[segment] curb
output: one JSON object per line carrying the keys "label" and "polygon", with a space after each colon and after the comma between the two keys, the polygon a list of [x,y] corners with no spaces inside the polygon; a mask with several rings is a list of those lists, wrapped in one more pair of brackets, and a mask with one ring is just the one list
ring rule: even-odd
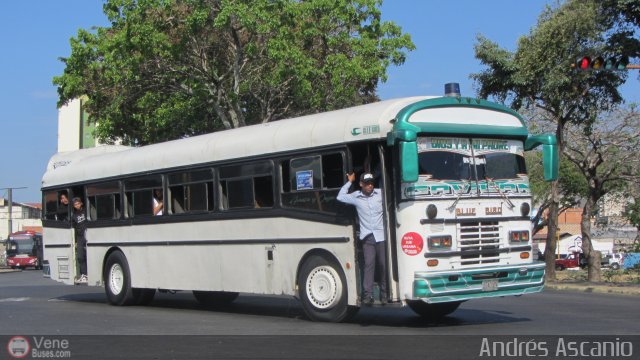
{"label": "curb", "polygon": [[545,282],[545,288],[553,290],[562,290],[582,292],[612,294],[618,294],[636,296],[640,296],[640,286],[636,285],[630,285],[622,286],[584,283],[573,283],[551,282]]}

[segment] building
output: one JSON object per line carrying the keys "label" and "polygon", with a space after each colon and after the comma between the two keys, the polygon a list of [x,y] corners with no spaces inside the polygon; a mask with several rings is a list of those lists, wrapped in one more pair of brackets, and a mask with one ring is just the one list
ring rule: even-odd
{"label": "building", "polygon": [[[582,208],[571,208],[563,211],[559,214],[558,219],[558,232],[561,234],[581,234]],[[534,240],[540,240],[544,241],[547,236],[547,228],[545,227],[538,232],[534,236]],[[543,217],[547,215],[545,214]]]}
{"label": "building", "polygon": [[60,108],[58,114],[58,152],[72,151],[96,146],[96,141],[94,136],[95,124],[88,122],[89,118],[88,114],[84,108],[85,99],[75,99]]}
{"label": "building", "polygon": [[0,239],[5,240],[10,233],[23,230],[32,230],[40,232],[42,231],[41,217],[42,211],[41,204],[35,204],[12,202],[11,211],[11,229],[9,229],[9,201],[3,198],[0,198]]}

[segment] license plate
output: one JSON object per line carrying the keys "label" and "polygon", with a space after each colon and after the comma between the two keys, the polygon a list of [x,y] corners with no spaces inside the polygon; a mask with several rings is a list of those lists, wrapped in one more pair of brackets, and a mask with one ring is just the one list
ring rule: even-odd
{"label": "license plate", "polygon": [[482,291],[487,292],[493,291],[497,291],[498,289],[498,279],[486,279],[482,281]]}

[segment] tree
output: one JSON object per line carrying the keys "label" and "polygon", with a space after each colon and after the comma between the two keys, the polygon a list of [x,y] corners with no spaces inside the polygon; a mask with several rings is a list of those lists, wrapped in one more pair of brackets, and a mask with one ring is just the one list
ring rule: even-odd
{"label": "tree", "polygon": [[[533,195],[533,204],[538,210],[532,221],[533,225],[533,234],[537,233],[541,230],[548,226],[549,218],[547,213],[551,203],[551,184],[543,179],[542,155],[539,151],[525,153],[531,188]],[[559,183],[559,213],[576,206],[587,193],[587,183],[577,167],[563,156],[560,160],[558,185]]]}
{"label": "tree", "polygon": [[640,40],[637,35],[637,32],[640,27],[640,5],[637,0],[603,0],[601,4],[601,8],[607,22],[606,26],[610,29],[608,33],[606,51],[613,55],[621,56],[625,56],[629,58],[640,58]]}
{"label": "tree", "polygon": [[[586,124],[593,122],[599,114],[610,110],[622,100],[617,88],[626,78],[626,72],[571,72],[571,64],[580,56],[606,47],[604,36],[610,24],[603,13],[600,3],[595,0],[569,0],[554,8],[548,7],[540,16],[536,27],[526,36],[520,38],[515,52],[511,52],[479,35],[474,54],[488,68],[471,76],[479,86],[478,93],[483,99],[493,95],[498,101],[509,102],[511,107],[519,111],[523,107],[537,110],[555,124],[555,132],[560,152],[565,148],[564,134],[567,123]],[[560,200],[560,190],[558,180],[551,184],[548,234],[545,255],[547,280],[555,280],[555,259],[557,222]]]}
{"label": "tree", "polygon": [[71,56],[61,59],[65,64],[64,74],[54,78],[60,97],[58,106],[85,94],[88,98],[86,108],[97,125],[96,134],[101,141],[112,142],[118,139],[128,144],[145,144],[290,117],[375,101],[377,83],[386,79],[387,66],[403,64],[407,51],[415,48],[409,36],[393,23],[381,21],[380,0],[107,0],[103,9],[112,25],[92,32],[81,30],[71,41]]}
{"label": "tree", "polygon": [[635,226],[638,232],[634,240],[632,248],[632,252],[640,252],[640,196],[635,196],[632,203],[628,204],[625,212],[625,216],[633,226]]}
{"label": "tree", "polygon": [[590,219],[597,202],[606,194],[612,191],[623,189],[627,182],[638,181],[637,171],[640,160],[638,156],[640,149],[640,115],[633,109],[616,111],[598,119],[588,126],[569,125],[567,129],[567,141],[564,150],[564,155],[580,169],[588,185],[588,195],[583,209],[581,225],[582,241],[582,250],[588,262],[588,280],[601,281],[600,264],[601,253],[593,250],[591,239],[591,224]]}

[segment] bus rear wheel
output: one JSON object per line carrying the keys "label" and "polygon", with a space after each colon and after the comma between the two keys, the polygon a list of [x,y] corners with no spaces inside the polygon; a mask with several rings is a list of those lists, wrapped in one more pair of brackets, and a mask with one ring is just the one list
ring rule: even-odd
{"label": "bus rear wheel", "polygon": [[432,320],[436,320],[441,318],[454,312],[460,306],[461,302],[454,302],[440,303],[430,304],[420,300],[410,300],[406,302],[412,310],[417,314],[426,319]]}
{"label": "bus rear wheel", "polygon": [[193,294],[197,301],[204,306],[217,307],[228,305],[234,301],[238,297],[239,293],[235,292],[211,291],[193,291]]}
{"label": "bus rear wheel", "polygon": [[134,290],[131,286],[130,272],[127,260],[123,253],[119,251],[113,251],[108,257],[105,264],[103,276],[105,283],[105,290],[108,302],[113,305],[122,306],[134,305],[140,300],[138,292]]}
{"label": "bus rear wheel", "polygon": [[310,319],[315,321],[336,322],[344,321],[353,316],[358,309],[357,307],[348,306],[347,301],[347,294],[346,279],[344,274],[338,265],[333,261],[322,255],[314,255],[305,260],[299,271],[298,278],[299,296],[305,313]]}

